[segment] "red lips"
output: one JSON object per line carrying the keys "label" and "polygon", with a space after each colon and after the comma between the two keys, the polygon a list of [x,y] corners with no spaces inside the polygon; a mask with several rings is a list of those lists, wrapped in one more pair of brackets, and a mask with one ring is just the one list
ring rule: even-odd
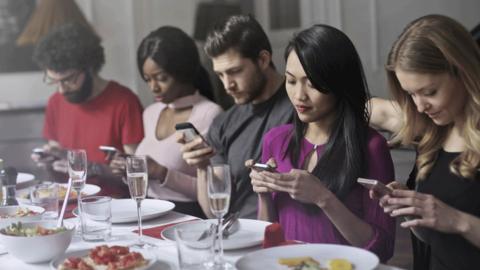
{"label": "red lips", "polygon": [[311,109],[311,107],[303,105],[295,105],[296,110],[301,113],[302,113]]}

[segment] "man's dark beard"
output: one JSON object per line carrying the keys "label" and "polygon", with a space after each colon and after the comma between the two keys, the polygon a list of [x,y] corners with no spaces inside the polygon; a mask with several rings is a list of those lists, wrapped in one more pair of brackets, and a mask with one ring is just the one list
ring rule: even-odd
{"label": "man's dark beard", "polygon": [[251,92],[250,91],[251,95],[249,97],[248,101],[245,103],[250,103],[264,93],[266,84],[267,84],[267,79],[265,74],[261,73],[260,69],[259,71],[258,69],[258,76],[256,80],[254,81],[254,85],[253,85],[255,90]]}
{"label": "man's dark beard", "polygon": [[77,91],[67,92],[63,94],[65,98],[66,98],[68,102],[76,104],[82,103],[88,99],[91,95],[93,91],[93,79],[90,73],[89,72],[85,72],[85,77],[81,87]]}

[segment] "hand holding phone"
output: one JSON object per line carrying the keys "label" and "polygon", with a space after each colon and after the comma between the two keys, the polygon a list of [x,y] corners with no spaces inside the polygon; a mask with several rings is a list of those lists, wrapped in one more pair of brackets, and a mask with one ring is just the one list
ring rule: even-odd
{"label": "hand holding phone", "polygon": [[273,172],[277,169],[276,168],[268,164],[260,163],[256,163],[252,165],[252,168],[257,170],[260,171],[266,171]]}
{"label": "hand holding phone", "polygon": [[35,148],[33,149],[32,150],[31,158],[35,163],[36,161],[37,165],[41,167],[48,163],[49,163],[57,159],[52,153],[47,150],[43,148]]}
{"label": "hand holding phone", "polygon": [[47,153],[46,153],[45,149],[41,148],[35,148],[33,149],[32,150],[32,154],[36,154],[37,155],[41,157],[39,158],[43,158],[49,154]]}
{"label": "hand holding phone", "polygon": [[120,153],[120,151],[114,147],[113,146],[109,146],[101,145],[99,146],[99,150],[100,150],[106,154],[106,155],[105,159],[109,161],[116,155],[114,154]]}
{"label": "hand holding phone", "polygon": [[391,194],[392,190],[392,189],[388,187],[384,184],[383,183],[376,180],[363,178],[359,178],[358,177],[357,182],[366,188],[373,191],[378,193],[381,196],[387,195]]}
{"label": "hand holding phone", "polygon": [[115,153],[120,152],[115,147],[111,146],[108,146],[103,145],[99,146],[99,149],[104,152],[107,153]]}
{"label": "hand holding phone", "polygon": [[200,134],[196,128],[191,123],[187,122],[182,122],[184,123],[179,123],[175,125],[175,129],[178,131],[182,131],[184,134],[184,138],[187,143],[193,140],[196,136],[200,135]]}

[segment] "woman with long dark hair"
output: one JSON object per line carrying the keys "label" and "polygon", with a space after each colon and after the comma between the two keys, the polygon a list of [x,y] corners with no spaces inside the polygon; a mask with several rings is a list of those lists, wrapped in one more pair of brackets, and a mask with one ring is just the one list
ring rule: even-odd
{"label": "woman with long dark hair", "polygon": [[274,165],[276,172],[260,172],[252,169],[251,176],[253,188],[259,195],[260,206],[258,215],[260,219],[280,222],[285,230],[287,239],[299,240],[307,242],[348,244],[368,249],[378,254],[382,261],[389,259],[393,253],[395,229],[393,219],[383,213],[383,209],[369,198],[368,191],[356,182],[358,177],[365,177],[387,182],[394,178],[393,165],[385,139],[378,133],[368,127],[368,114],[365,103],[370,97],[361,62],[353,44],[345,34],[335,28],[324,25],[315,25],[295,35],[290,42],[285,51],[286,67],[286,87],[288,95],[297,112],[294,123],[277,127],[269,131],[264,137],[263,144],[262,161]]}
{"label": "woman with long dark hair", "polygon": [[[145,109],[143,116],[145,131],[145,137],[139,145],[135,154],[140,155],[146,155],[149,159],[148,169],[149,175],[148,196],[155,198],[173,201],[177,205],[174,210],[196,216],[205,217],[197,201],[196,186],[196,169],[188,165],[182,158],[175,136],[175,124],[182,122],[191,122],[203,135],[207,132],[213,119],[223,110],[213,101],[212,87],[207,73],[200,62],[198,51],[193,39],[180,29],[170,26],[163,26],[152,32],[142,40],[137,53],[137,63],[140,74],[149,87],[156,101]],[[117,157],[112,163],[115,168],[124,168],[124,159]]]}

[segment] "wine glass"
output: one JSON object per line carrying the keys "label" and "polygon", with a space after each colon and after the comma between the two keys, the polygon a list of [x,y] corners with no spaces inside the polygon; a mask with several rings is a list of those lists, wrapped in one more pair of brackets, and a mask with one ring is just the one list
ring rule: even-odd
{"label": "wine glass", "polygon": [[230,202],[231,186],[230,166],[225,164],[221,164],[219,165],[212,165],[207,167],[207,176],[208,194],[210,209],[213,215],[217,216],[217,236],[215,239],[215,254],[213,264],[211,268],[216,269],[235,269],[231,263],[225,261],[223,257],[222,221],[223,217],[228,211]]}
{"label": "wine glass", "polygon": [[[86,151],[82,149],[77,149],[75,150],[69,150],[67,154],[69,176],[71,183],[72,188],[76,191],[77,195],[77,202],[78,216],[80,220],[81,225],[81,206],[80,208],[81,192],[85,185],[87,173],[87,158]],[[77,226],[77,228],[80,228],[78,231],[81,235],[81,226]]]}
{"label": "wine glass", "polygon": [[126,164],[127,182],[131,198],[136,201],[137,206],[138,228],[138,237],[137,242],[133,246],[142,248],[153,247],[153,244],[147,243],[142,240],[142,223],[141,206],[142,200],[146,197],[148,181],[148,172],[147,161],[146,156],[128,156],[126,159]]}

